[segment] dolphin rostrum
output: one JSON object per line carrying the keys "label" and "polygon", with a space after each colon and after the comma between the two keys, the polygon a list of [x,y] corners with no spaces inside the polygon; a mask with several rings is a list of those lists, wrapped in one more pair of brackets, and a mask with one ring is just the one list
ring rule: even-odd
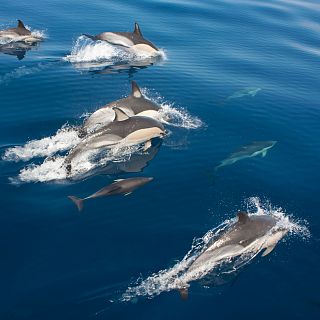
{"label": "dolphin rostrum", "polygon": [[289,230],[282,228],[275,228],[278,221],[275,217],[266,214],[258,215],[249,215],[245,212],[237,212],[238,220],[227,229],[212,243],[207,246],[190,265],[183,276],[180,292],[182,298],[186,300],[188,293],[188,283],[195,280],[198,280],[206,276],[216,266],[223,260],[233,258],[245,253],[255,252],[257,253],[265,249],[262,256],[269,254]]}
{"label": "dolphin rostrum", "polygon": [[76,205],[80,212],[83,208],[83,202],[88,199],[90,199],[107,196],[123,194],[128,195],[138,188],[144,185],[153,180],[153,177],[136,177],[134,178],[122,179],[118,179],[111,184],[84,198],[80,198],[73,196],[68,196],[69,199],[73,201]]}
{"label": "dolphin rostrum", "polygon": [[16,28],[12,28],[1,30],[0,31],[0,39],[7,39],[13,41],[20,41],[28,43],[34,43],[43,40],[42,37],[39,37],[32,34],[31,31],[26,28],[21,20],[18,20],[18,24]]}
{"label": "dolphin rostrum", "polygon": [[262,155],[260,156],[265,157],[269,149],[270,149],[278,142],[276,141],[256,141],[248,145],[242,147],[237,151],[233,153],[228,157],[222,161],[221,162],[218,166],[216,166],[214,170],[216,171],[220,168],[224,166],[230,165],[240,160],[257,156]]}
{"label": "dolphin rostrum", "polygon": [[100,108],[89,116],[84,123],[80,131],[80,135],[83,136],[89,131],[102,125],[104,125],[110,122],[110,112],[111,108],[116,107],[124,112],[129,117],[136,115],[141,116],[146,116],[155,118],[157,117],[160,106],[148,99],[143,96],[140,89],[135,81],[131,81],[132,91],[130,95],[122,99],[114,101]]}
{"label": "dolphin rostrum", "polygon": [[89,150],[109,149],[117,145],[124,146],[130,146],[144,143],[145,145],[144,149],[147,150],[151,145],[151,140],[155,138],[162,138],[166,133],[163,125],[158,121],[149,117],[137,116],[129,117],[118,108],[114,108],[117,116],[117,121],[112,122],[96,131],[95,133],[84,138],[74,149],[72,149],[65,160],[65,164],[67,165],[67,171],[71,172],[71,163],[74,158]]}
{"label": "dolphin rostrum", "polygon": [[135,27],[133,32],[104,32],[94,36],[86,34],[83,35],[93,40],[98,40],[105,41],[113,45],[124,47],[137,54],[142,54],[155,55],[159,53],[159,49],[151,42],[143,37],[142,33],[138,24],[139,23],[135,23]]}

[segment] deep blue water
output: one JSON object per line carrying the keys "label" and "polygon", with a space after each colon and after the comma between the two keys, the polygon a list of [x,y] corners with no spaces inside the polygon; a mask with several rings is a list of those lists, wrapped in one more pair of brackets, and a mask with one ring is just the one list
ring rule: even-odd
{"label": "deep blue water", "polygon": [[[49,0],[20,2],[1,0],[0,28],[14,26],[18,17],[33,29],[45,31],[46,40],[28,51],[22,61],[11,55],[0,53],[0,89],[1,103],[0,132],[1,158],[10,147],[25,145],[27,141],[53,136],[66,123],[73,125],[81,123],[80,116],[129,93],[131,80],[136,80],[149,96],[186,112],[187,125],[169,127],[171,135],[164,140],[156,155],[141,172],[137,173],[94,174],[74,181],[39,181],[55,175],[54,166],[40,171],[45,156],[36,156],[26,161],[0,160],[1,198],[0,231],[0,318],[4,320],[19,319],[224,319],[318,319],[320,310],[319,278],[320,256],[319,182],[320,178],[320,21],[320,5],[318,1],[244,1],[101,1]],[[164,292],[152,298],[143,297],[127,302],[119,301],[122,294],[140,278],[145,279],[152,274],[171,267],[191,249],[193,239],[202,237],[206,232],[246,207],[250,197],[256,197],[264,204],[269,203],[308,228],[311,234],[307,239],[300,234],[290,234],[267,258],[257,257],[240,271],[236,278],[219,286],[192,284],[188,301],[181,301],[176,291]],[[73,63],[65,59],[82,33],[96,34],[102,31],[132,31],[134,21],[138,21],[145,36],[165,51],[166,59],[143,67],[123,65],[116,58],[106,65],[90,67]],[[83,213],[79,214],[66,196],[71,194],[87,196],[116,179],[142,175],[155,177],[154,181],[127,197],[110,197],[87,202]],[[263,157],[253,157],[222,168],[212,177],[214,167],[239,147],[258,140],[276,140],[277,144]],[[232,93],[248,87],[261,88],[257,94],[226,100]],[[45,154],[49,146],[38,146]]]}

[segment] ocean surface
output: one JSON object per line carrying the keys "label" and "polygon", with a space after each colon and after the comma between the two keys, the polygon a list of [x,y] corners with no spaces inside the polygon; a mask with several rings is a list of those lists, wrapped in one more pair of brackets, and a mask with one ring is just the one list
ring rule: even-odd
{"label": "ocean surface", "polygon": [[[0,320],[130,319],[319,319],[320,309],[320,211],[320,2],[315,0],[252,1],[178,0],[129,1],[37,0],[23,1],[1,0],[0,29],[14,27],[19,18],[33,31],[45,38],[43,42],[24,51],[13,52],[0,45],[0,175],[1,197],[0,224]],[[169,134],[161,141],[155,141],[148,152],[134,147],[114,151],[91,161],[80,161],[75,174],[67,176],[63,162],[68,152],[80,141],[76,129],[88,115],[107,103],[130,94],[132,80],[136,81],[148,98],[162,106],[162,119]],[[188,261],[199,253],[210,238],[224,225],[228,225],[239,210],[276,215],[290,230],[269,256],[256,255],[231,265],[231,270],[217,269],[209,279],[190,282],[188,301],[181,300],[172,280],[183,275]],[[157,59],[133,56],[106,43],[90,41],[82,33],[96,34],[105,31],[132,31],[137,20],[144,36],[162,50]],[[86,201],[83,212],[79,213],[67,195],[85,197],[118,179],[138,176],[154,177],[153,181],[128,196],[105,197]],[[266,153],[217,167],[233,153],[256,141],[277,141]]]}

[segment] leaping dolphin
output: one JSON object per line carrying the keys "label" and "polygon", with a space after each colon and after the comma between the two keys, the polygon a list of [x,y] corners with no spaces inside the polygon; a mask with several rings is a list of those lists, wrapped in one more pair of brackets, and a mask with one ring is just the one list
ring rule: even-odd
{"label": "leaping dolphin", "polygon": [[142,33],[138,24],[139,23],[135,23],[135,27],[133,32],[104,32],[94,36],[86,34],[83,35],[93,40],[98,40],[105,41],[113,45],[124,47],[137,54],[141,54],[156,55],[159,53],[159,49],[151,42],[143,37]]}
{"label": "leaping dolphin", "polygon": [[141,144],[145,144],[144,150],[147,150],[151,145],[151,140],[155,138],[162,138],[165,134],[164,126],[158,121],[149,117],[137,116],[129,117],[118,108],[114,108],[119,119],[120,117],[122,121],[116,121],[112,122],[98,130],[93,134],[88,136],[79,143],[75,148],[71,150],[64,163],[67,165],[67,171],[71,172],[71,163],[74,158],[89,150],[109,149],[118,145],[125,146],[129,146]]}
{"label": "leaping dolphin", "polygon": [[222,161],[221,162],[218,166],[216,166],[214,170],[216,171],[220,168],[224,166],[230,165],[240,160],[257,156],[262,155],[260,156],[265,157],[269,149],[270,149],[278,142],[276,141],[256,141],[248,145],[242,147],[237,151],[233,153],[228,157]]}
{"label": "leaping dolphin", "polygon": [[74,196],[68,196],[69,199],[74,202],[80,212],[83,208],[83,202],[88,199],[90,199],[107,196],[116,195],[122,194],[127,195],[131,194],[133,191],[142,186],[153,180],[153,177],[134,177],[136,178],[121,179],[117,179],[113,183],[82,199]]}
{"label": "leaping dolphin", "polygon": [[275,228],[278,221],[275,217],[266,214],[260,215],[249,215],[245,212],[238,212],[238,221],[234,223],[226,230],[193,261],[184,274],[182,279],[180,292],[182,298],[187,299],[189,282],[203,278],[216,266],[223,260],[232,258],[240,255],[244,253],[256,252],[257,253],[265,249],[262,256],[265,256],[271,252],[279,241],[284,237],[288,230],[281,228]]}
{"label": "leaping dolphin", "polygon": [[44,38],[33,35],[30,30],[27,29],[24,24],[21,20],[18,20],[18,24],[16,28],[12,28],[1,30],[0,31],[0,39],[15,41],[21,41],[27,43],[35,43],[40,41]]}
{"label": "leaping dolphin", "polygon": [[111,108],[115,107],[123,111],[126,115],[130,117],[136,115],[141,116],[145,116],[153,118],[157,118],[158,112],[160,108],[157,104],[148,99],[143,96],[139,87],[135,81],[131,81],[132,88],[132,92],[128,97],[118,100],[112,102],[100,108],[89,116],[84,123],[79,133],[82,137],[89,131],[102,125],[107,125],[110,121],[110,112]]}

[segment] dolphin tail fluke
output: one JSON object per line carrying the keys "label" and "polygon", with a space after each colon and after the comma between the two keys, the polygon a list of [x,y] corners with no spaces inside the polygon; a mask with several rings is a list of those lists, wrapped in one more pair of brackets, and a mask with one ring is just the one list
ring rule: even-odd
{"label": "dolphin tail fluke", "polygon": [[96,36],[88,35],[90,34],[81,34],[84,36],[92,40],[97,40]]}
{"label": "dolphin tail fluke", "polygon": [[77,207],[80,213],[81,210],[82,212],[83,206],[84,199],[79,198],[74,196],[68,196],[68,197]]}
{"label": "dolphin tail fluke", "polygon": [[186,288],[183,288],[179,289],[180,297],[182,300],[187,300],[188,298],[188,288],[184,287]]}

